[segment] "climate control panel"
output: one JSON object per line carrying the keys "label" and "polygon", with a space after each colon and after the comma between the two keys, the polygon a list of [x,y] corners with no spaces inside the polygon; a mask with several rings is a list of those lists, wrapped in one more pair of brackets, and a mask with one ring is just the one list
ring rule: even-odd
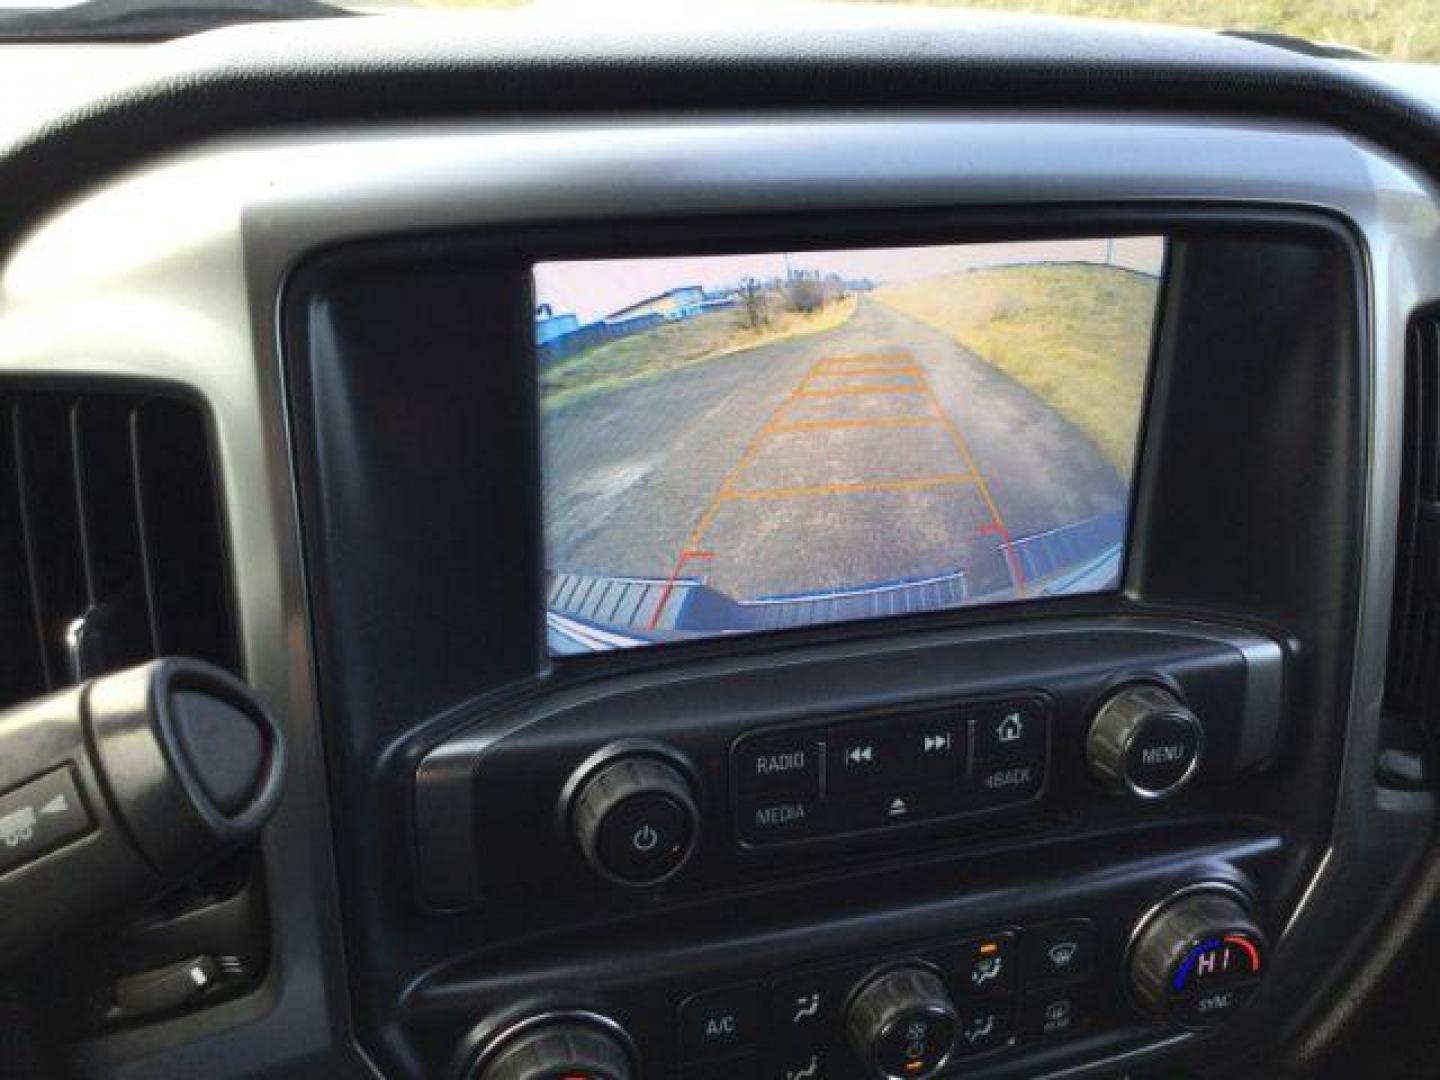
{"label": "climate control panel", "polygon": [[1265,940],[1249,896],[1230,883],[1193,884],[1145,910],[1133,921],[1092,909],[1032,922],[1020,921],[865,954],[841,956],[675,990],[643,987],[620,1015],[639,1021],[645,1036],[632,1039],[619,1020],[593,1013],[543,1014],[501,1029],[467,1068],[469,1080],[527,1080],[531,1077],[627,1080],[641,1065],[647,1077],[699,1080],[770,1078],[777,1080],[913,1080],[986,1074],[1025,1075],[1029,1063],[1094,1035],[1155,1026],[1196,1030],[1226,1024],[1244,1008],[1265,970]]}

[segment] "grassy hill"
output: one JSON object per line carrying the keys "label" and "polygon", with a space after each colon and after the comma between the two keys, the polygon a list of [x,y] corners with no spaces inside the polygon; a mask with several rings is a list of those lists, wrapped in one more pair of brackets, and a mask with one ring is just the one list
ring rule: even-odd
{"label": "grassy hill", "polygon": [[1086,434],[1099,446],[1124,479],[1130,477],[1157,296],[1157,280],[1116,267],[1074,263],[989,268],[883,288],[874,293],[877,299],[944,332],[1034,392]]}
{"label": "grassy hill", "polygon": [[1291,35],[1315,41],[1345,44],[1395,59],[1428,62],[1440,61],[1440,21],[1435,0],[881,0],[925,5],[1104,18],[1212,29],[1260,30]]}
{"label": "grassy hill", "polygon": [[[859,0],[866,3],[899,3],[1113,19],[1212,29],[1265,31],[1357,47],[1393,59],[1426,62],[1440,62],[1440,26],[1435,0]],[[416,0],[423,6],[473,8],[516,8],[529,6],[528,0]]]}

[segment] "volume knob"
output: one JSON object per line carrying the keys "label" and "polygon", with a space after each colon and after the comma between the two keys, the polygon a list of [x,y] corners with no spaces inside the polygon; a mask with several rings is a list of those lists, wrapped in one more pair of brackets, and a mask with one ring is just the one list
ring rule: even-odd
{"label": "volume knob", "polygon": [[1150,684],[1139,684],[1120,689],[1099,708],[1088,732],[1084,750],[1091,773],[1111,793],[1150,799],[1171,795],[1188,783],[1198,769],[1204,744],[1204,730],[1197,716],[1166,688]]}
{"label": "volume knob", "polygon": [[582,854],[597,872],[613,882],[633,886],[654,885],[667,879],[682,867],[692,852],[698,832],[699,815],[690,784],[680,770],[657,757],[629,754],[609,761],[583,783],[571,807],[570,823]]}

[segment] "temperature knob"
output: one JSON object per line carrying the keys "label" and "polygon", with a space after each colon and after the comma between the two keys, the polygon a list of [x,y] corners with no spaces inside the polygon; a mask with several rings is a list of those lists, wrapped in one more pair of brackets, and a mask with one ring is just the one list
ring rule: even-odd
{"label": "temperature knob", "polygon": [[1158,908],[1139,925],[1128,960],[1128,978],[1134,1001],[1149,1014],[1196,1030],[1225,1022],[1246,1003],[1259,982],[1265,967],[1265,941],[1241,897],[1227,887],[1213,886],[1184,893]]}
{"label": "temperature knob", "polygon": [[1171,691],[1151,683],[1128,686],[1115,693],[1099,708],[1088,732],[1085,749],[1088,764],[1094,777],[1112,793],[1152,799],[1175,793],[1191,779],[1199,765],[1204,742],[1203,729],[1198,718]]}
{"label": "temperature knob", "polygon": [[601,1017],[577,1016],[538,1017],[520,1024],[501,1036],[485,1051],[467,1074],[468,1080],[630,1080],[636,1076],[629,1052],[617,1027]]}
{"label": "temperature knob", "polygon": [[958,1024],[956,1012],[940,979],[927,968],[915,966],[891,970],[868,981],[855,996],[846,1015],[846,1028],[853,1050],[872,1067],[874,1074],[891,1080],[925,1080],[936,1075],[944,1067],[954,1048]]}

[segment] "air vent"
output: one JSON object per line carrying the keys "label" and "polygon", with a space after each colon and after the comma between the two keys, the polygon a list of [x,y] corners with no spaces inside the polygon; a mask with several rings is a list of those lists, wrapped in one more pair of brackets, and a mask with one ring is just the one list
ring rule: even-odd
{"label": "air vent", "polygon": [[207,420],[201,409],[187,400],[163,395],[22,389],[0,383],[0,642],[0,706],[159,655],[190,655],[235,670],[236,648],[223,529]]}
{"label": "air vent", "polygon": [[1386,691],[1387,708],[1440,733],[1440,595],[1440,317],[1434,314],[1413,324],[1407,354],[1407,380],[1404,459],[1401,477],[1401,501],[1396,564],[1396,587]]}

